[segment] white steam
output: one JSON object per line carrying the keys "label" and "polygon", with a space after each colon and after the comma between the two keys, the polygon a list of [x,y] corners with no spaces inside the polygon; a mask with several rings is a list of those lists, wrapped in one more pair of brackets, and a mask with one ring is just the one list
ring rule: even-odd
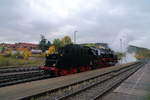
{"label": "white steam", "polygon": [[125,57],[124,57],[118,62],[121,64],[128,63],[129,62],[133,62],[137,60],[135,57],[135,54],[134,53],[130,54],[132,53],[127,53],[126,52]]}
{"label": "white steam", "polygon": [[134,41],[135,39],[133,36],[134,32],[130,31],[132,30],[127,29],[120,31],[120,33],[119,34],[114,41],[110,46],[114,51],[125,53],[125,57],[124,57],[118,62],[122,64],[123,63],[133,62],[136,61],[135,54],[131,54],[127,52],[127,49],[130,43]]}

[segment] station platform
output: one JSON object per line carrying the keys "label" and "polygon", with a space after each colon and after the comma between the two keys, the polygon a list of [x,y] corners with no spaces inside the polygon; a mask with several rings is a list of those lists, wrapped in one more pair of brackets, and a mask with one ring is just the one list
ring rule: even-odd
{"label": "station platform", "polygon": [[146,100],[148,95],[149,95],[150,91],[150,62],[149,62],[146,64],[140,69],[131,76],[120,85],[118,86],[120,87],[118,87],[107,95],[100,99],[103,100]]}

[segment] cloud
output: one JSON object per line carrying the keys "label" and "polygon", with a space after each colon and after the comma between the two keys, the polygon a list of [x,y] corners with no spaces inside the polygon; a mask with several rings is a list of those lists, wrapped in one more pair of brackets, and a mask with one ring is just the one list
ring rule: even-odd
{"label": "cloud", "polygon": [[[127,0],[123,1],[117,0],[12,0],[14,1],[6,0],[1,0],[0,3],[0,42],[8,42],[12,43],[17,42],[34,42],[38,43],[40,38],[40,34],[44,34],[49,40],[54,40],[52,39],[62,37],[67,34],[73,38],[73,34],[75,30],[78,30],[77,35],[77,43],[100,42],[106,42],[113,46],[115,44],[120,45],[115,41],[120,41],[121,34],[126,34],[127,39],[129,44],[133,44],[138,46],[142,46],[150,48],[147,44],[150,40],[148,39],[150,36],[149,31],[150,33],[149,25],[150,27],[150,10],[149,5],[150,1],[146,0]],[[115,47],[118,48],[118,46]]]}

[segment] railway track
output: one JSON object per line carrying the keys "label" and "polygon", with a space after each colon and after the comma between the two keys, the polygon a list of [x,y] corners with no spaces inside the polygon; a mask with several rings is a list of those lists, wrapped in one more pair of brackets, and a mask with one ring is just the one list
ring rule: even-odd
{"label": "railway track", "polygon": [[120,72],[114,73],[113,72],[110,76],[100,79],[98,79],[94,82],[93,80],[92,84],[87,84],[86,86],[76,90],[73,92],[66,95],[62,95],[62,97],[59,97],[56,99],[61,100],[78,100],[76,99],[85,100],[97,100],[99,99],[107,92],[120,83],[128,77],[138,69],[139,67],[135,68],[135,69],[133,68],[124,70]]}
{"label": "railway track", "polygon": [[2,87],[15,84],[27,82],[32,81],[43,79],[48,78],[51,76],[47,74],[46,74],[42,71],[40,70],[36,67],[29,67],[27,68],[12,68],[8,69],[10,68],[6,69],[8,68],[4,69],[0,69],[0,87]]}
{"label": "railway track", "polygon": [[88,79],[84,80],[68,85],[58,88],[38,94],[27,97],[21,98],[23,100],[28,100],[32,99],[41,100],[98,100],[100,98],[109,91],[116,86],[122,82],[135,72],[145,64],[145,62],[141,62],[143,63],[138,63],[131,65],[130,65],[127,67],[125,67],[115,70],[102,74],[99,75]]}
{"label": "railway track", "polygon": [[0,74],[5,73],[19,72],[30,71],[39,70],[39,67],[31,67],[25,66],[27,67],[4,67],[0,68]]}

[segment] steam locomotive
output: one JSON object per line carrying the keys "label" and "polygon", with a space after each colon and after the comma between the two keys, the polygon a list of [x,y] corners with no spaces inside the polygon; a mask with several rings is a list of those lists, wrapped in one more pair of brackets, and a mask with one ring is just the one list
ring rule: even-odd
{"label": "steam locomotive", "polygon": [[82,72],[94,69],[105,67],[112,66],[116,64],[118,60],[117,61],[117,57],[114,52],[110,49],[99,48],[84,46],[76,44],[70,44],[58,49],[58,51],[52,54],[48,54],[50,55],[46,56],[45,65],[42,67],[39,68],[43,70],[47,73],[49,73],[54,76],[60,76],[77,73],[78,72]]}

